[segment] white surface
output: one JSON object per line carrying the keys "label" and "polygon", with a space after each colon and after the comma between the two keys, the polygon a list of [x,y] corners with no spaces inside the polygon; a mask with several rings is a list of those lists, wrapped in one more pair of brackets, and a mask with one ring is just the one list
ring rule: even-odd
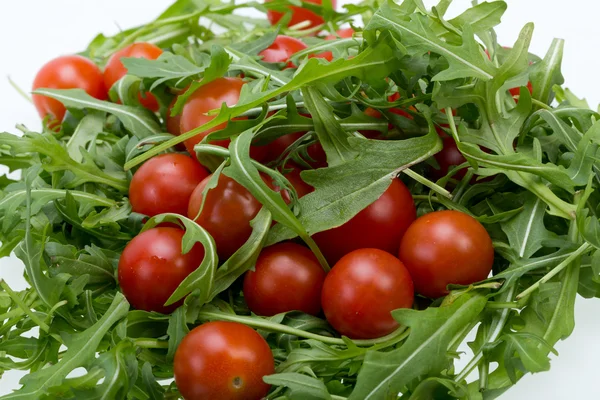
{"label": "white surface", "polygon": [[[56,56],[82,50],[99,31],[109,35],[118,32],[119,26],[126,28],[149,21],[161,12],[171,2],[155,0],[30,0],[6,1],[0,2],[0,108],[0,131],[13,131],[17,121],[37,130],[40,123],[35,109],[13,90],[6,78],[8,74],[21,87],[28,90],[39,67]],[[567,3],[559,0],[511,1],[499,32],[500,43],[510,46],[516,38],[520,29],[526,22],[533,21],[537,26],[531,50],[543,56],[553,37],[561,37],[567,40],[563,70],[568,85],[577,95],[587,97],[593,108],[600,102],[600,83],[597,72],[600,68],[600,53],[596,50],[595,41],[600,35],[600,25],[597,20],[600,4],[589,0],[571,0]],[[595,380],[597,376],[596,360],[600,359],[600,320],[599,315],[600,301],[578,299],[576,313],[577,325],[572,337],[556,346],[561,356],[554,360],[550,372],[525,377],[517,386],[504,395],[501,399],[524,400],[556,400],[573,399],[590,400],[600,398],[600,387]],[[0,277],[17,289],[24,287],[20,262],[12,258],[0,260]],[[18,387],[19,372],[6,372],[0,382],[0,396]],[[470,0],[456,0],[451,10],[462,10],[470,4]],[[425,1],[429,6],[435,2]]]}

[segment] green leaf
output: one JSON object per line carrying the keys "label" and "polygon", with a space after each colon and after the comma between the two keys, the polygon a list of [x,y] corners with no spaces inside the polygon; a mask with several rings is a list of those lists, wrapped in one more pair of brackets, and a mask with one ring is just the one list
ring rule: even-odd
{"label": "green leaf", "polygon": [[328,166],[333,167],[344,163],[356,158],[358,154],[349,144],[348,139],[351,135],[343,129],[334,114],[332,106],[328,104],[316,88],[307,87],[302,89],[302,92],[306,107],[312,117],[316,134],[327,156]]}
{"label": "green leaf", "polygon": [[412,392],[408,399],[411,400],[451,399],[460,398],[467,395],[466,388],[450,379],[434,377],[423,379],[419,384]]}
{"label": "green leaf", "polygon": [[205,71],[207,65],[196,65],[185,57],[168,52],[164,52],[158,59],[152,60],[144,58],[122,58],[121,61],[130,74],[140,78],[145,78],[156,79],[150,88],[151,91],[161,84],[172,81],[173,86],[180,87],[180,83],[188,78],[197,77]]}
{"label": "green leaf", "polygon": [[[335,167],[303,172],[301,176],[307,183],[315,188],[314,192],[299,199],[300,211],[298,218],[301,223],[311,235],[343,224],[380,197],[401,170],[428,158],[441,149],[441,142],[432,125],[428,134],[424,136],[404,140],[390,141],[369,140],[360,138],[349,138],[348,143],[359,157]],[[287,239],[294,238],[294,234],[280,225],[276,225],[270,232],[267,245]]]}
{"label": "green leaf", "polygon": [[24,387],[4,397],[4,399],[22,399],[27,400],[40,398],[53,386],[60,385],[69,373],[77,367],[84,366],[94,359],[95,354],[101,341],[113,326],[117,322],[126,316],[129,309],[129,304],[122,294],[117,292],[109,308],[98,322],[83,332],[74,335],[71,339],[67,350],[63,355],[60,361],[56,364],[32,373],[22,378],[20,382]]}
{"label": "green leaf", "polygon": [[[446,43],[429,29],[430,20],[427,16],[417,13],[406,16],[399,6],[390,1],[385,1],[374,15],[365,28],[365,33],[388,30],[394,32],[400,36],[400,41],[410,56],[416,56],[431,52],[441,55],[448,61],[449,67],[432,78],[436,81],[443,81],[469,77],[474,77],[486,81],[492,79],[496,74],[496,68],[487,58],[481,50],[473,35],[473,31],[470,26],[466,24],[462,37],[462,45],[456,46]],[[372,35],[367,35],[367,40]]]}
{"label": "green leaf", "polygon": [[533,89],[533,98],[547,104],[551,104],[554,95],[553,90],[553,86],[564,84],[564,79],[561,72],[561,67],[563,55],[564,40],[560,39],[554,39],[547,53],[543,60],[532,67],[530,75],[530,79]]}
{"label": "green leaf", "polygon": [[410,382],[415,378],[424,374],[434,374],[440,372],[451,364],[448,353],[450,347],[457,335],[462,333],[472,322],[477,320],[486,303],[486,298],[481,294],[471,292],[459,296],[452,304],[435,308],[429,308],[423,311],[404,309],[393,311],[392,315],[400,324],[411,328],[411,333],[407,340],[400,348],[387,352],[368,352],[365,358],[363,366],[359,374],[356,387],[349,400],[359,399],[363,400],[378,399],[398,393]]}
{"label": "green leaf", "polygon": [[[507,4],[503,1],[495,1],[491,2],[485,2],[475,5],[456,17],[448,21],[448,22],[457,27],[463,29],[467,25],[469,25],[472,32],[477,33],[487,31],[500,24],[501,19],[507,8]],[[437,7],[439,11],[439,5]]]}
{"label": "green leaf", "polygon": [[186,254],[191,250],[193,246],[199,243],[204,247],[204,257],[198,268],[184,279],[178,287],[169,298],[165,304],[167,306],[180,300],[196,289],[199,291],[199,303],[204,304],[208,299],[212,291],[216,267],[218,263],[218,257],[214,240],[206,230],[191,220],[178,214],[161,214],[150,219],[144,226],[143,231],[153,228],[163,222],[172,222],[184,224],[185,229],[185,233],[182,239],[182,254]]}
{"label": "green leaf", "polygon": [[152,368],[149,362],[145,362],[142,368],[141,375],[143,386],[147,395],[150,400],[160,400],[164,399],[164,395],[165,389],[156,381],[156,377],[153,375]]}
{"label": "green leaf", "polygon": [[267,384],[279,386],[284,386],[289,388],[289,392],[287,396],[290,400],[329,400],[332,398],[322,380],[304,374],[296,373],[281,373],[267,376],[266,375],[263,379]]}
{"label": "green leaf", "polygon": [[169,317],[169,325],[167,331],[169,337],[167,359],[170,361],[172,361],[175,355],[175,353],[182,339],[189,333],[189,329],[186,322],[186,310],[187,306],[183,305],[175,310]]}
{"label": "green leaf", "polygon": [[254,266],[257,258],[264,245],[268,233],[272,223],[271,213],[265,208],[262,208],[254,219],[250,223],[253,229],[251,234],[247,241],[221,266],[216,270],[213,289],[209,299],[210,301],[217,295],[230,287],[237,279]]}
{"label": "green leaf", "polygon": [[98,100],[89,95],[81,89],[37,89],[33,93],[52,98],[61,102],[65,107],[80,110],[87,109],[105,112],[116,116],[123,124],[126,129],[138,138],[142,138],[161,133],[161,129],[153,115],[148,111],[142,108],[126,106]]}
{"label": "green leaf", "polygon": [[27,132],[24,136],[20,137],[7,133],[0,133],[0,144],[10,147],[12,155],[21,155],[31,153],[38,153],[43,159],[42,167],[49,172],[65,172],[64,187],[69,188],[75,188],[87,182],[91,182],[108,185],[122,192],[126,192],[128,188],[124,173],[100,168],[92,157],[87,151],[80,149],[82,157],[82,163],[72,159],[67,151],[55,137],[52,133],[48,133],[40,134],[32,132]]}
{"label": "green leaf", "polygon": [[518,257],[528,259],[535,253],[543,247],[544,243],[556,238],[556,235],[546,229],[544,222],[544,218],[547,206],[541,200],[531,193],[526,193],[523,205],[524,209],[517,215],[508,221],[501,224],[502,230],[506,233],[511,247],[516,251]]}
{"label": "green leaf", "polygon": [[103,131],[103,127],[105,120],[105,115],[101,112],[93,111],[83,117],[74,132],[69,139],[66,146],[68,154],[74,161],[81,162],[83,161],[83,156],[81,152],[81,147],[89,151],[88,144],[94,142],[99,134]]}
{"label": "green leaf", "polygon": [[273,27],[275,28],[265,33],[253,41],[232,43],[231,48],[235,50],[250,56],[256,56],[261,51],[267,48],[274,42],[276,38],[279,33],[279,27]]}

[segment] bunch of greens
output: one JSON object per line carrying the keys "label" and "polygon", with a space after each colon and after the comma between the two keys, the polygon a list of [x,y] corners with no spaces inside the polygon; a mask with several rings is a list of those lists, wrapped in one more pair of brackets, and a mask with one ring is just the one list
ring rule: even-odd
{"label": "bunch of greens", "polygon": [[[97,36],[83,54],[102,65],[113,52],[141,39],[170,50],[157,60],[125,59],[129,74],[111,89],[111,98],[122,104],[94,99],[80,90],[38,90],[64,104],[70,110],[58,133],[48,130],[38,133],[19,125],[22,136],[0,133],[0,163],[23,174],[19,181],[0,176],[0,258],[14,253],[23,261],[29,288],[17,293],[0,280],[0,372],[15,369],[31,371],[21,382],[23,387],[4,399],[73,398],[148,399],[177,398],[172,362],[177,345],[191,328],[208,320],[237,321],[258,329],[273,349],[277,373],[264,379],[274,387],[268,398],[309,399],[495,399],[527,373],[549,370],[554,343],[573,332],[575,296],[600,297],[600,206],[599,115],[561,85],[562,40],[555,40],[543,60],[527,52],[534,28],[527,24],[510,50],[497,44],[494,30],[507,6],[503,1],[477,4],[454,19],[444,18],[451,1],[443,0],[429,11],[420,0],[369,2],[336,13],[326,1],[323,6],[302,4],[324,16],[329,32],[359,16],[366,22],[353,38],[328,41],[308,37],[309,48],[293,56],[300,68],[281,71],[259,61],[257,54],[272,43],[278,32],[300,37],[316,31],[271,27],[266,20],[243,17],[243,7],[264,10],[299,3],[291,0],[235,5],[217,1],[179,0],[155,21],[112,37]],[[410,188],[421,214],[440,209],[456,209],[478,218],[493,238],[496,255],[493,277],[472,287],[457,287],[441,302],[392,314],[404,328],[378,340],[353,340],[338,336],[323,319],[295,312],[265,318],[249,315],[236,280],[251,268],[263,246],[299,236],[314,247],[310,235],[343,224],[378,198],[399,172]],[[196,148],[200,160],[240,182],[263,204],[248,242],[220,266],[209,257],[175,293],[174,300],[187,296],[184,304],[170,315],[131,309],[117,286],[116,270],[121,250],[143,228],[144,216],[133,213],[126,197],[132,169],[146,160],[223,121],[228,126],[207,138],[232,138],[229,150],[201,143]],[[277,169],[254,162],[249,157],[250,143],[267,143],[284,134],[309,132],[277,165],[284,165],[288,158],[306,163],[306,147],[318,139],[327,154],[328,167],[301,174],[316,191],[288,205],[260,179],[258,171],[266,172],[292,192],[292,186]],[[236,106],[214,110],[215,119],[178,137],[165,133],[164,119],[173,93],[183,93],[171,112],[177,115],[192,92],[213,79],[243,74],[249,79]],[[435,130],[444,127],[452,136],[471,167],[462,180],[454,179],[456,168],[436,183],[425,177],[442,143]],[[454,369],[458,346],[474,328],[477,332],[466,368]],[[163,105],[159,116],[140,107],[137,92],[150,89]],[[185,219],[184,247],[203,238],[196,224]],[[358,130],[380,131],[388,140],[366,140]],[[326,49],[333,51],[334,62],[306,56]],[[384,120],[365,115],[368,106],[381,112]],[[522,85],[517,102],[507,90]],[[393,107],[404,109],[409,117],[388,112]],[[68,375],[79,366],[85,368],[83,376]],[[175,216],[152,218],[150,226]],[[389,102],[389,96],[398,91],[402,100]],[[533,93],[524,87],[531,80]]]}

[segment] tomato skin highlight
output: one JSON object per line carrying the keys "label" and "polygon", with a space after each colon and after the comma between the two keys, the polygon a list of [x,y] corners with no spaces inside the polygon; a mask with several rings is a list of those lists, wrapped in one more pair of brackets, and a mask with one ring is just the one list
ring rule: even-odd
{"label": "tomato skin highlight", "polygon": [[192,193],[199,183],[209,175],[208,171],[190,157],[182,154],[169,153],[156,156],[144,163],[134,174],[129,189],[129,197],[134,212],[152,216],[164,213],[174,213],[187,216],[188,203]]}
{"label": "tomato skin highlight", "polygon": [[[225,77],[223,78],[218,78],[208,83],[197,90],[189,97],[183,108],[180,119],[180,132],[185,133],[207,123],[216,117],[216,115],[206,115],[210,110],[220,109],[224,102],[227,106],[234,106],[239,100],[241,89],[245,82],[239,78],[233,78]],[[196,159],[196,154],[194,150],[194,146],[202,141],[202,139],[211,133],[225,128],[228,123],[223,123],[215,127],[202,132],[185,141],[185,146],[194,159]],[[266,146],[251,146],[250,156],[259,162],[263,159],[267,151]],[[211,141],[210,144],[217,145],[228,149],[230,142],[229,138],[224,140],[219,140]]]}
{"label": "tomato skin highlight", "polygon": [[270,63],[281,63],[286,62],[286,68],[294,68],[298,67],[290,61],[292,55],[308,47],[301,40],[285,35],[278,35],[273,43],[266,49],[262,50],[258,55],[262,57],[262,61]]}
{"label": "tomato skin highlight", "polygon": [[209,191],[201,214],[196,218],[201,206],[203,196],[202,192],[210,180],[210,176],[204,179],[195,189],[190,198],[188,209],[188,218],[193,219],[210,233],[215,241],[220,260],[224,260],[228,258],[244,244],[251,234],[252,229],[249,223],[259,212],[261,205],[244,187],[231,178],[221,173],[217,186]]}
{"label": "tomato skin highlight", "polygon": [[383,250],[393,254],[397,254],[399,243],[408,228],[416,218],[416,209],[410,192],[401,180],[395,178],[389,187],[380,198],[363,210],[342,226],[314,234],[313,237],[319,247],[330,264],[334,264],[345,255],[355,250],[363,248],[373,248]]}
{"label": "tomato skin highlight", "polygon": [[195,328],[183,338],[175,354],[174,361],[174,371],[175,381],[180,392],[186,400],[259,400],[268,394],[270,386],[263,381],[263,377],[274,373],[274,359],[268,344],[256,331],[245,325],[233,322],[216,321],[206,323]]}
{"label": "tomato skin highlight", "polygon": [[258,258],[254,271],[248,271],[245,276],[243,287],[244,297],[251,311],[257,315],[270,316],[289,311],[301,311],[315,316],[321,311],[321,291],[325,277],[325,273],[315,255],[307,248],[298,244],[287,242],[273,245],[263,249]]}
{"label": "tomato skin highlight", "polygon": [[491,238],[483,226],[473,217],[458,211],[448,210],[429,213],[416,220],[409,228],[401,242],[399,253],[399,257],[409,271],[414,281],[416,292],[431,298],[442,297],[448,293],[446,288],[448,284],[455,284],[468,285],[486,279],[492,268],[494,257],[494,251]]}
{"label": "tomato skin highlight", "polygon": [[[47,63],[40,69],[35,78],[33,83],[32,90],[43,88],[60,89],[82,89],[90,95],[100,100],[107,100],[107,88],[105,87],[101,70],[90,60],[84,57],[77,55],[60,56],[52,60]],[[52,117],[49,125],[52,126],[63,121],[66,111],[65,106],[57,100],[40,95],[34,94],[32,97],[33,102],[41,118],[45,118],[48,115]]]}
{"label": "tomato skin highlight", "polygon": [[352,252],[343,257],[332,269],[327,275],[323,288],[321,302],[327,321],[341,334],[353,339],[372,339],[384,336],[394,331],[399,326],[390,313],[394,310],[401,308],[410,308],[414,300],[414,291],[413,284],[410,274],[401,261],[394,256],[384,251],[377,249],[364,248]]}
{"label": "tomato skin highlight", "polygon": [[[121,58],[142,58],[152,60],[156,59],[164,52],[154,44],[143,42],[132,44],[114,53],[108,61],[104,73],[104,81],[107,89],[109,89],[120,79],[127,74],[127,70],[121,61]],[[146,108],[154,112],[158,111],[160,106],[156,98],[149,92],[139,95],[140,103]]]}
{"label": "tomato skin highlight", "polygon": [[[292,17],[287,26],[293,26],[306,21],[310,21],[310,24],[302,29],[309,29],[315,27],[324,23],[324,19],[320,16],[309,10],[298,6],[288,6],[292,11]],[[272,25],[277,25],[279,21],[284,15],[284,13],[271,10],[268,9],[267,16]],[[308,2],[316,4],[322,4],[322,0],[305,0]],[[333,10],[335,10],[337,1],[335,0],[331,0]]]}
{"label": "tomato skin highlight", "polygon": [[156,227],[141,233],[128,243],[119,259],[118,272],[119,284],[124,295],[134,308],[147,311],[154,311],[167,314],[173,311],[183,303],[183,299],[169,306],[164,306],[164,304],[183,280],[200,265],[204,257],[204,248],[199,242],[187,253],[182,255],[182,239],[185,233],[182,229],[170,227]]}

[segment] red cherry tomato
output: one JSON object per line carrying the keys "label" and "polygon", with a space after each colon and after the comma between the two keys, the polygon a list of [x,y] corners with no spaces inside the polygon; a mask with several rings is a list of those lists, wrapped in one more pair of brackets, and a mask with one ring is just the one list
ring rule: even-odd
{"label": "red cherry tomato", "polygon": [[327,276],[323,288],[321,302],[327,321],[341,334],[353,339],[369,339],[381,337],[394,331],[399,325],[391,315],[391,311],[401,308],[408,308],[412,306],[414,298],[413,282],[409,273],[400,260],[385,251],[374,249],[366,248],[353,251],[342,258],[332,269]]}
{"label": "red cherry tomato", "polygon": [[355,250],[363,248],[374,248],[383,250],[393,254],[397,254],[399,243],[408,228],[416,218],[416,209],[411,194],[406,186],[398,179],[394,179],[389,187],[382,196],[347,222],[341,226],[313,235],[314,239],[330,264],[334,264],[345,255]]}
{"label": "red cherry tomato", "polygon": [[295,189],[299,199],[307,194],[314,192],[314,188],[303,180],[300,175],[302,169],[293,163],[286,164],[286,168],[291,168],[291,170],[284,175],[292,185]]}
{"label": "red cherry tomato", "polygon": [[187,216],[188,203],[192,193],[199,183],[209,175],[208,171],[190,157],[180,154],[171,153],[156,156],[143,164],[135,173],[130,184],[129,195],[132,206],[134,212],[152,216],[164,213],[174,213]]}
{"label": "red cherry tomato", "polygon": [[274,359],[268,344],[256,331],[245,325],[233,322],[214,321],[206,323],[195,328],[183,338],[175,354],[174,361],[174,375],[177,386],[183,397],[187,400],[259,400],[268,394],[270,386],[263,381],[263,377],[274,373]]}
{"label": "red cherry tomato", "polygon": [[[160,48],[150,43],[141,42],[130,45],[125,48],[114,53],[109,59],[104,72],[104,81],[108,90],[120,79],[127,74],[127,70],[121,61],[122,58],[143,58],[151,60],[157,59],[163,52]],[[154,112],[158,111],[159,107],[158,100],[149,92],[139,95],[140,103],[146,108]]]}
{"label": "red cherry tomato", "polygon": [[[293,26],[309,20],[310,24],[302,29],[309,29],[325,23],[322,17],[307,9],[295,6],[288,7],[292,10],[292,16],[288,26]],[[278,24],[279,20],[283,17],[284,13],[269,10],[267,13],[268,18],[272,25]],[[308,2],[316,4],[322,4],[322,0],[305,0]],[[336,7],[336,0],[331,1],[334,10]]]}
{"label": "red cherry tomato", "polygon": [[[520,87],[517,87],[509,89],[510,94],[511,94],[517,103],[518,103],[518,96],[520,96]],[[530,93],[531,94],[533,94],[533,88],[531,82],[529,81],[526,86]]]}
{"label": "red cherry tomato", "polygon": [[331,34],[326,36],[325,39],[328,40],[334,40],[340,38],[352,38],[355,32],[350,26],[349,28],[343,28],[336,31],[337,35]]}
{"label": "red cherry tomato", "polygon": [[253,230],[249,224],[259,211],[262,205],[244,187],[226,175],[220,174],[217,186],[209,191],[201,213],[198,217],[203,197],[202,193],[208,182],[210,177],[205,178],[196,188],[191,196],[188,208],[188,218],[193,219],[210,233],[214,239],[217,247],[219,257],[223,260],[228,258],[244,244]]}
{"label": "red cherry tomato", "polygon": [[[284,153],[286,149],[307,133],[305,132],[298,132],[285,135],[278,138],[273,141],[266,146],[267,152],[264,162],[272,162],[276,160]],[[327,167],[326,153],[320,143],[314,143],[308,146],[307,152],[312,161],[307,159],[308,164],[314,169]]]}
{"label": "red cherry tomato", "polygon": [[182,239],[185,233],[182,229],[169,227],[157,227],[146,231],[140,234],[127,244],[119,260],[118,271],[119,284],[124,295],[134,308],[147,311],[154,311],[164,313],[170,313],[182,304],[183,300],[169,306],[164,306],[164,304],[183,280],[200,265],[204,257],[204,247],[198,243],[187,254],[182,254]]}
{"label": "red cherry tomato", "polygon": [[455,284],[468,285],[486,279],[491,271],[494,258],[494,251],[491,239],[484,227],[476,220],[469,215],[456,211],[440,211],[426,214],[415,221],[405,234],[400,246],[399,257],[405,265],[413,278],[417,293],[433,298],[441,297],[448,293],[446,289],[448,284]]}
{"label": "red cherry tomato", "polygon": [[288,36],[282,35],[278,35],[273,43],[266,49],[261,51],[259,54],[264,62],[273,63],[280,63],[287,62],[286,66],[289,68],[295,68],[296,66],[290,60],[291,56],[308,47],[303,42],[298,39]]}
{"label": "red cherry tomato", "polygon": [[165,123],[167,130],[167,132],[173,135],[178,136],[181,134],[180,125],[181,118],[181,114],[173,116],[171,114],[173,108],[178,98],[179,97],[175,97],[171,102],[168,108],[167,112],[165,116]]}
{"label": "red cherry tomato", "polygon": [[251,311],[258,315],[269,316],[290,311],[300,311],[317,316],[321,309],[321,291],[325,277],[325,273],[314,254],[306,247],[289,242],[276,244],[262,250],[256,263],[255,271],[249,271],[245,274],[243,289],[245,299]]}
{"label": "red cherry tomato", "polygon": [[[90,60],[84,57],[76,55],[61,56],[45,64],[40,70],[35,77],[32,89],[34,90],[42,88],[61,89],[82,89],[92,96],[103,101],[107,98],[107,90],[104,84],[101,70]],[[41,118],[45,118],[48,114],[51,118],[50,127],[54,126],[62,121],[66,112],[65,106],[57,100],[47,97],[34,94],[32,97],[34,104]]]}
{"label": "red cherry tomato", "polygon": [[[431,171],[432,175],[437,179],[444,177],[448,174],[449,170],[456,166],[463,164],[467,161],[461,153],[452,137],[447,135],[442,138],[443,146],[442,150],[433,156],[439,165],[439,169],[432,168]],[[463,178],[466,174],[468,167],[458,170],[453,176],[453,178],[459,180]]]}
{"label": "red cherry tomato", "polygon": [[[213,115],[205,115],[208,111],[220,109],[223,103],[232,106],[238,102],[242,86],[246,83],[242,79],[225,77],[216,79],[208,83],[197,90],[190,96],[184,106],[181,114],[180,131],[184,133],[203,125],[216,117]],[[189,153],[196,159],[194,146],[202,141],[202,139],[212,132],[226,128],[227,123],[224,123],[200,133],[184,142]],[[267,150],[266,146],[252,146],[250,156],[256,160],[261,161],[266,154]],[[229,145],[230,139],[213,141],[209,144],[218,145],[227,148]]]}

